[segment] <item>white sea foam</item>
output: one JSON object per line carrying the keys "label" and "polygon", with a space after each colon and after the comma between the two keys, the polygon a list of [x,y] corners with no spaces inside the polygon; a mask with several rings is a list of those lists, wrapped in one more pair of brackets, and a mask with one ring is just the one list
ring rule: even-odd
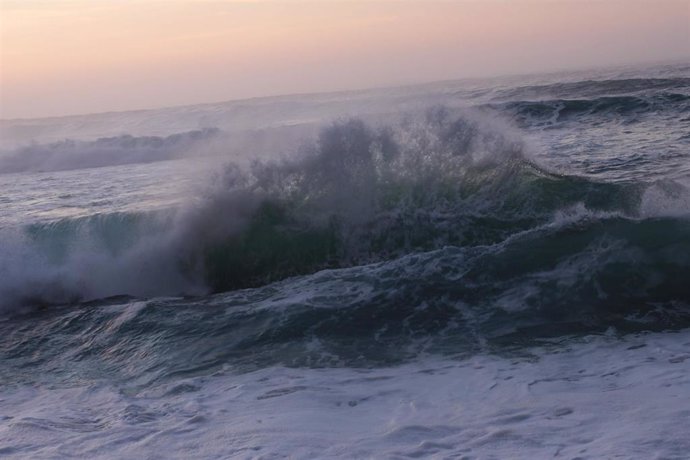
{"label": "white sea foam", "polygon": [[221,372],[209,377],[179,380],[133,393],[106,381],[71,388],[25,387],[4,390],[0,418],[0,453],[9,458],[87,457],[92,458],[327,458],[617,458],[684,458],[690,448],[686,432],[690,392],[690,332],[649,334],[622,338],[602,336],[578,339],[526,350],[522,357],[479,354],[463,361],[429,357],[419,362],[391,368],[367,369],[309,369],[269,368],[243,375]]}

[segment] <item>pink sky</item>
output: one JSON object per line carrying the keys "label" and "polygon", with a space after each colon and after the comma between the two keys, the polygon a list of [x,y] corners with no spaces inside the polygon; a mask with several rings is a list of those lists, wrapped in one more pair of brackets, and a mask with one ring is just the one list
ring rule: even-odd
{"label": "pink sky", "polygon": [[143,0],[0,0],[0,118],[33,117],[158,107],[270,95],[360,88],[469,77],[487,76],[690,58],[690,0],[476,0],[435,2],[427,0],[321,1]]}

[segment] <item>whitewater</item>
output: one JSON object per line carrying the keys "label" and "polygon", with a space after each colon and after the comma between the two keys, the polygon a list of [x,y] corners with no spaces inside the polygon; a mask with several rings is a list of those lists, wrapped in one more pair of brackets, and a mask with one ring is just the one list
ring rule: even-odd
{"label": "whitewater", "polygon": [[11,458],[687,458],[690,388],[690,64],[678,64],[448,82],[361,91],[275,97],[183,107],[39,119],[0,120],[0,456]]}

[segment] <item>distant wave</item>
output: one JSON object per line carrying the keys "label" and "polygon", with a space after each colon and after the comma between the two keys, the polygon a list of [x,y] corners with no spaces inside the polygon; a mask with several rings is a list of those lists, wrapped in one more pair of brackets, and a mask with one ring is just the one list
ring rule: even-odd
{"label": "distant wave", "polygon": [[676,77],[674,78],[635,78],[623,79],[589,80],[570,82],[562,82],[539,85],[524,86],[498,91],[494,94],[494,98],[507,100],[545,98],[580,98],[584,97],[593,98],[604,96],[612,96],[639,92],[658,91],[674,92],[674,90],[690,88],[690,78],[684,77]]}
{"label": "distant wave", "polygon": [[662,93],[649,96],[605,96],[592,99],[563,99],[528,101],[513,101],[501,104],[491,104],[486,106],[507,113],[521,125],[533,126],[550,125],[571,120],[600,122],[608,116],[627,117],[628,120],[634,120],[634,116],[648,113],[673,112],[681,115],[690,111],[690,95],[673,93]]}
{"label": "distant wave", "polygon": [[214,128],[205,129],[175,134],[165,137],[150,136],[134,137],[130,135],[102,138],[92,141],[66,140],[54,143],[30,145],[8,152],[0,153],[0,173],[12,173],[32,171],[53,171],[79,169],[137,163],[143,163],[175,159],[187,154],[214,139],[218,138],[221,132]]}

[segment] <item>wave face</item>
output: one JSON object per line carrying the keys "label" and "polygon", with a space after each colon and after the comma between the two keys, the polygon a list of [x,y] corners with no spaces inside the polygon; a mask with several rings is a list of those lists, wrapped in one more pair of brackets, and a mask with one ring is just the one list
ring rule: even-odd
{"label": "wave face", "polygon": [[[27,315],[33,328],[5,331],[15,339],[3,345],[3,353],[23,356],[16,363],[56,361],[65,350],[51,347],[51,337],[67,337],[75,330],[80,342],[93,345],[76,350],[75,360],[91,362],[93,354],[107,356],[106,370],[126,380],[142,374],[146,379],[167,380],[179,374],[199,375],[229,366],[244,371],[275,365],[292,366],[379,366],[399,363],[425,353],[460,355],[537,343],[540,339],[605,332],[611,328],[624,332],[675,329],[690,326],[690,289],[686,280],[690,267],[690,221],[671,218],[633,219],[609,214],[600,216],[575,212],[543,227],[518,234],[496,244],[462,247],[451,246],[377,263],[324,271],[255,288],[196,298],[151,299],[140,303],[131,298],[117,297],[84,304],[80,309],[49,308],[46,312]],[[131,363],[134,344],[146,350],[147,359]]]}

